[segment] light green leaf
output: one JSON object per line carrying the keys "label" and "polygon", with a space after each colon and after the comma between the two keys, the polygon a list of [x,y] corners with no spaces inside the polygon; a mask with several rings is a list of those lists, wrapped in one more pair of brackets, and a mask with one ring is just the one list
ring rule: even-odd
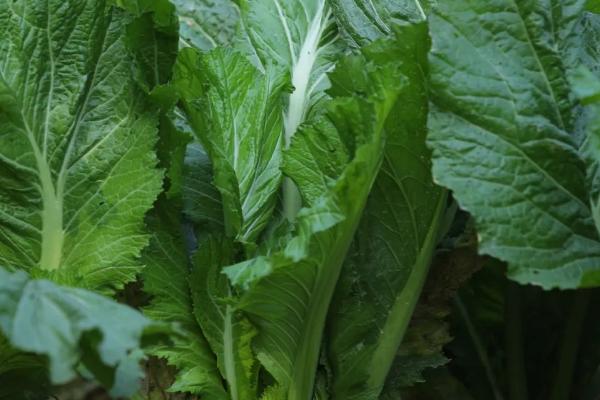
{"label": "light green leaf", "polygon": [[0,3],[0,98],[0,263],[11,269],[22,268],[41,275],[40,270],[50,271],[54,280],[90,288],[108,290],[133,279],[140,266],[135,259],[148,240],[143,233],[143,215],[151,206],[161,188],[161,173],[155,169],[156,158],[152,150],[156,140],[155,117],[145,111],[144,93],[137,89],[131,70],[132,59],[126,45],[126,27],[132,18],[120,10],[106,7],[104,1],[78,0],[40,2],[21,0]]}
{"label": "light green leaf", "polygon": [[[428,27],[425,23],[400,25],[395,28],[396,41],[376,43],[369,49],[371,57],[379,63],[397,63],[403,74],[409,79],[386,121],[387,140],[383,164],[371,193],[355,239],[345,263],[328,319],[328,353],[333,377],[332,396],[337,399],[377,399],[381,391],[404,336],[428,273],[446,206],[446,191],[432,183],[430,153],[425,144],[428,105],[427,76]],[[345,76],[336,73],[331,78],[334,84]],[[344,65],[337,65],[342,71]]]}
{"label": "light green leaf", "polygon": [[182,47],[188,47],[193,46],[202,50],[209,50],[219,46],[231,43],[234,37],[239,19],[239,9],[232,0],[172,0],[176,7],[180,23],[180,40]]}
{"label": "light green leaf", "polygon": [[193,302],[189,286],[189,264],[184,242],[180,218],[175,207],[171,203],[161,199],[152,215],[147,218],[152,235],[149,247],[143,252],[142,261],[147,265],[142,274],[145,292],[152,296],[150,305],[144,307],[144,314],[157,321],[171,322],[179,324],[183,336],[174,336],[172,345],[155,346],[152,350],[152,354],[166,359],[168,363],[176,367],[178,371],[175,382],[169,390],[193,393],[204,397],[208,400],[225,400],[229,398],[223,388],[214,355],[208,345],[193,314]]}
{"label": "light green leaf", "polygon": [[[268,372],[275,378],[281,390],[285,391],[288,400],[307,400],[311,398],[323,331],[328,308],[341,269],[342,263],[357,226],[369,192],[383,159],[384,136],[383,127],[389,111],[397,96],[403,78],[393,65],[377,67],[364,60],[348,64],[355,74],[364,74],[369,77],[368,96],[339,97],[329,102],[326,111],[306,130],[301,129],[295,137],[299,144],[286,153],[286,157],[297,158],[298,163],[310,153],[310,144],[315,142],[312,135],[338,137],[352,159],[331,186],[315,201],[311,208],[304,208],[298,215],[295,234],[280,250],[273,249],[271,255],[258,257],[224,269],[232,283],[243,291],[237,307],[245,312],[259,331],[253,343],[259,359]],[[304,183],[311,184],[300,176],[302,170],[292,177],[299,186],[301,192],[305,192]]]}
{"label": "light green leaf", "polygon": [[393,25],[408,21],[416,22],[425,20],[431,6],[431,0],[332,0],[332,9],[346,39],[354,46],[360,46],[371,42],[384,36],[393,35]]}
{"label": "light green leaf", "polygon": [[80,362],[99,380],[111,389],[112,396],[130,396],[136,391],[142,373],[138,362],[144,357],[139,348],[144,332],[152,328],[153,323],[134,310],[104,297],[85,290],[58,286],[46,280],[31,280],[22,270],[12,274],[0,268],[0,329],[14,347],[20,350],[47,356],[49,361],[50,378],[54,384],[65,383],[76,377],[75,367]]}
{"label": "light green leaf", "polygon": [[185,110],[196,137],[209,154],[213,167],[215,184],[222,196],[226,232],[241,243],[252,244],[266,225],[275,206],[277,192],[280,182],[282,115],[282,91],[284,87],[283,77],[271,68],[263,75],[240,54],[222,49],[217,49],[202,55],[191,49],[185,49],[179,54],[176,84],[183,95]]}
{"label": "light green leaf", "polygon": [[227,382],[229,395],[232,400],[255,400],[257,396],[258,364],[251,348],[251,341],[256,331],[247,320],[237,311],[231,303],[232,295],[228,279],[222,272],[223,265],[232,265],[235,253],[230,239],[222,237],[210,237],[199,244],[199,248],[194,258],[194,267],[190,284],[192,289],[195,316],[199,322],[206,337],[217,357],[219,368],[223,377]]}
{"label": "light green leaf", "polygon": [[510,277],[522,283],[530,283],[549,288],[571,288],[600,284],[600,244],[592,219],[585,182],[585,168],[572,135],[575,115],[560,49],[581,8],[580,1],[552,1],[552,7],[531,0],[523,3],[506,0],[479,2],[462,0],[450,2],[440,2],[430,18],[433,47],[430,55],[434,104],[429,122],[431,147],[434,151],[434,177],[442,184],[452,189],[461,206],[475,216],[480,241],[480,251],[508,262]]}

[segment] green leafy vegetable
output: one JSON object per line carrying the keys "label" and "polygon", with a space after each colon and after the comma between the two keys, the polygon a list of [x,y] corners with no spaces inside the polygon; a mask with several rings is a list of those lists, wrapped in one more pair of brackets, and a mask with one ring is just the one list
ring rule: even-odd
{"label": "green leafy vegetable", "polygon": [[[596,398],[599,386],[595,291],[554,291],[600,285],[600,17],[596,0],[10,0],[0,4],[0,398],[28,400],[55,397],[67,400],[109,394],[133,399],[278,400],[506,399],[547,398],[559,400]],[[97,293],[116,295],[120,301],[140,308],[146,316]]]}
{"label": "green leafy vegetable", "polygon": [[[388,114],[398,95],[399,86],[404,80],[395,67],[389,64],[381,66],[370,63],[369,52],[345,65],[348,74],[362,74],[367,80],[369,97],[337,97],[330,102],[327,110],[308,127],[298,132],[286,157],[301,163],[309,155],[314,135],[333,137],[337,136],[351,160],[343,169],[339,177],[334,177],[334,184],[308,208],[301,210],[297,218],[295,234],[281,250],[226,268],[225,272],[236,287],[244,291],[236,307],[245,312],[257,327],[258,333],[254,342],[259,360],[274,377],[288,400],[309,399],[312,395],[314,378],[327,311],[341,269],[342,263],[361,215],[368,194],[382,162],[382,151],[385,141],[383,129]],[[302,193],[306,188],[301,182],[309,183],[301,177],[302,170],[291,175]]]}
{"label": "green leafy vegetable", "polygon": [[142,230],[143,215],[151,206],[160,190],[161,174],[155,169],[156,159],[152,149],[156,141],[155,119],[149,111],[143,92],[138,89],[131,73],[132,58],[126,48],[126,28],[131,16],[100,1],[71,0],[46,2],[28,1],[3,2],[0,7],[0,125],[0,262],[11,269],[23,268],[37,275],[51,276],[56,281],[97,289],[117,288],[134,277],[139,265],[135,258],[148,241]]}

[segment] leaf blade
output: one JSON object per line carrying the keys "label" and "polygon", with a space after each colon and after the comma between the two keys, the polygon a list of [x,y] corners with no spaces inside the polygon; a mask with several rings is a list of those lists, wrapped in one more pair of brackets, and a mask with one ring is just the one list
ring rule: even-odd
{"label": "leaf blade", "polygon": [[[509,276],[519,282],[536,284],[545,287],[572,288],[596,283],[600,248],[591,218],[585,186],[585,168],[570,134],[574,120],[568,84],[557,48],[562,48],[555,40],[553,49],[544,39],[552,17],[540,6],[533,3],[519,5],[505,1],[477,5],[468,10],[471,5],[465,2],[453,7],[441,4],[432,15],[432,85],[436,94],[430,120],[430,144],[434,151],[434,175],[440,183],[452,189],[462,207],[475,215],[481,242],[480,251],[509,262]],[[485,12],[503,19],[513,27],[511,40],[495,45],[493,41],[503,35],[496,27],[477,24],[481,32],[459,28],[460,24],[476,22],[476,15]],[[449,40],[467,56],[459,59],[444,50]],[[557,9],[577,6],[576,1],[556,5]],[[538,14],[548,16],[541,23],[534,17]],[[558,30],[570,26],[570,20],[565,20]]]}
{"label": "leaf blade", "polygon": [[[0,261],[10,269],[23,268],[41,276],[51,276],[57,281],[110,292],[132,279],[139,267],[135,259],[148,240],[143,234],[143,215],[151,206],[160,190],[162,174],[155,169],[156,161],[153,148],[156,138],[155,120],[145,109],[145,95],[138,89],[129,67],[133,59],[126,46],[126,27],[132,16],[102,2],[74,0],[69,2],[51,1],[45,4],[25,1],[3,3],[0,7],[3,41],[0,47],[0,90],[4,93],[0,115],[2,173],[2,192]],[[82,52],[79,43],[89,43]]]}

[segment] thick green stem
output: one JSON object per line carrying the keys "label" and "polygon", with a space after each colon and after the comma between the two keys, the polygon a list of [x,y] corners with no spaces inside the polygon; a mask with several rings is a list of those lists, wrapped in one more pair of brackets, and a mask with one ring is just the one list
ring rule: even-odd
{"label": "thick green stem", "polygon": [[40,263],[40,268],[46,270],[55,270],[59,268],[61,260],[64,237],[64,232],[62,227],[63,219],[62,201],[54,195],[44,193],[42,219],[42,245]]}
{"label": "thick green stem", "polygon": [[52,179],[48,163],[40,152],[32,138],[32,144],[37,162],[40,180],[43,210],[42,211],[42,228],[41,247],[40,268],[44,270],[55,270],[59,268],[61,261],[64,238],[63,221],[63,212],[62,195],[56,192]]}
{"label": "thick green stem", "polygon": [[521,288],[515,283],[509,281],[506,293],[505,308],[505,340],[507,359],[506,365],[508,377],[509,400],[528,400],[527,377],[525,367],[525,359],[524,355],[521,304],[520,294]]}
{"label": "thick green stem", "polygon": [[558,367],[551,391],[550,400],[570,400],[571,388],[574,374],[574,370],[578,354],[579,344],[579,340],[582,332],[591,292],[587,290],[582,290],[574,294],[561,345],[559,354]]}

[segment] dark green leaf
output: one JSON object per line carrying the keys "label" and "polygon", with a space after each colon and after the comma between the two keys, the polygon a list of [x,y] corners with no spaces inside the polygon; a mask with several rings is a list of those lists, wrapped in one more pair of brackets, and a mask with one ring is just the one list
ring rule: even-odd
{"label": "dark green leaf", "polygon": [[600,243],[593,223],[585,182],[586,170],[573,136],[575,111],[560,52],[580,14],[581,1],[552,1],[551,7],[535,1],[517,2],[506,0],[483,2],[461,0],[440,2],[431,17],[432,51],[430,58],[435,105],[430,115],[430,144],[434,151],[434,176],[442,184],[452,189],[461,206],[475,216],[480,242],[480,251],[509,262],[509,277],[523,283],[531,283],[548,288],[570,288],[595,285],[600,282]]}

